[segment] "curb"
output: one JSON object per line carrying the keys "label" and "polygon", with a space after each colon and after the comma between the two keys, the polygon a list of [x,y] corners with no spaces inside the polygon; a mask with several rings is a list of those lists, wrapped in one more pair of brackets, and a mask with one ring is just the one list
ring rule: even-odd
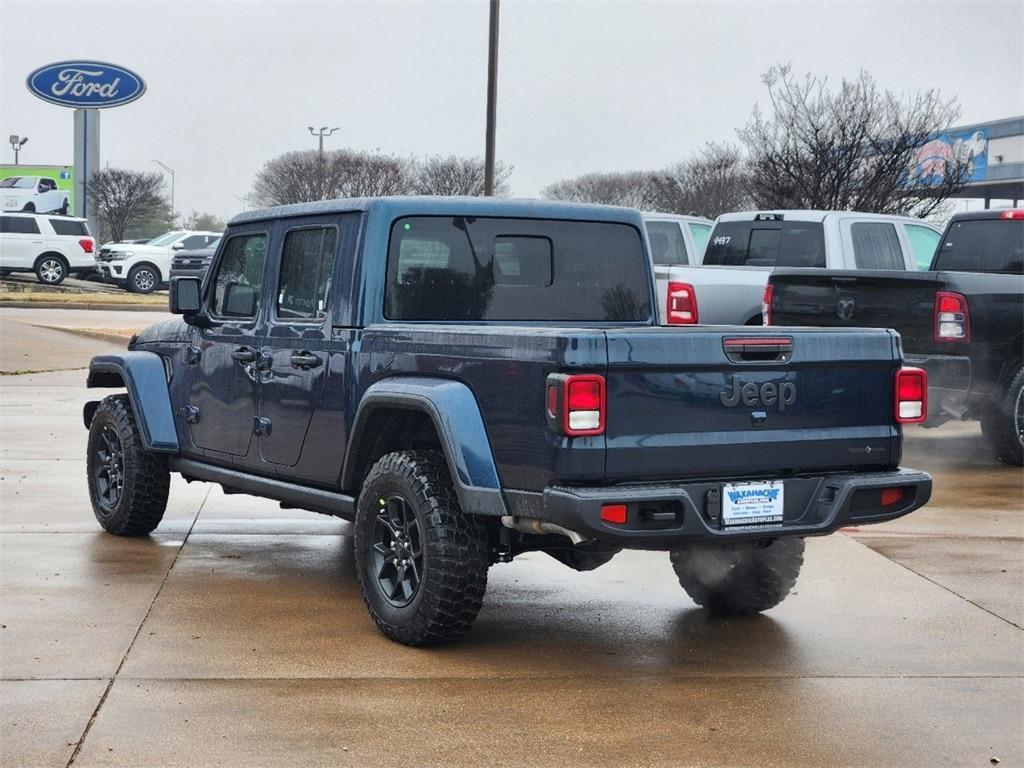
{"label": "curb", "polygon": [[35,301],[18,301],[0,300],[0,308],[35,308],[58,309],[97,310],[135,311],[150,312],[167,312],[166,306],[158,305],[123,304],[109,303],[63,302]]}

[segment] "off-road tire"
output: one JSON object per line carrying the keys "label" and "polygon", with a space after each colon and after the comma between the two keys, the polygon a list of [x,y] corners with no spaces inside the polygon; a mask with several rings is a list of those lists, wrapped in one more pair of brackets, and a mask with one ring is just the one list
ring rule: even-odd
{"label": "off-road tire", "polygon": [[68,215],[69,209],[69,203],[67,199],[63,200],[61,207],[59,210],[60,214],[65,216]]}
{"label": "off-road tire", "polygon": [[[147,294],[151,293],[159,287],[160,279],[159,274],[155,268],[145,264],[133,267],[129,272],[127,278],[126,285],[129,292],[143,294]],[[143,279],[146,272],[150,275],[152,279]]]}
{"label": "off-road tire", "polygon": [[[95,516],[105,531],[120,536],[143,536],[154,530],[161,521],[167,505],[170,477],[166,456],[146,450],[130,403],[126,395],[107,396],[97,408],[91,422],[87,447],[87,475],[90,498]],[[104,441],[104,428],[111,430],[119,442],[121,449],[121,491],[117,502],[111,506],[101,499],[100,481],[97,476],[97,469],[101,462],[99,451]]]}
{"label": "off-road tire", "polygon": [[67,262],[62,256],[55,254],[50,254],[39,257],[37,260],[34,269],[38,282],[45,285],[54,286],[61,284],[68,277],[69,267]]}
{"label": "off-road tire", "polygon": [[[357,506],[354,530],[355,564],[364,601],[380,631],[390,639],[411,646],[436,644],[457,639],[469,630],[482,605],[490,560],[487,532],[479,520],[461,510],[444,457],[436,451],[417,450],[396,452],[385,455],[371,469],[364,482]],[[374,567],[374,547],[378,542],[376,532],[383,499],[399,496],[415,516],[422,550],[422,571],[418,585],[408,604],[400,607],[391,603],[378,579],[380,571]]]}
{"label": "off-road tire", "polygon": [[1024,398],[1024,368],[1020,368],[1011,379],[994,404],[982,417],[982,432],[991,445],[995,458],[1002,463],[1014,466],[1024,466]]}
{"label": "off-road tire", "polygon": [[727,545],[700,544],[671,551],[670,560],[682,587],[697,604],[718,615],[751,615],[776,606],[784,599],[795,584],[803,562],[804,542],[803,538],[788,537],[774,540],[766,546],[758,542]]}

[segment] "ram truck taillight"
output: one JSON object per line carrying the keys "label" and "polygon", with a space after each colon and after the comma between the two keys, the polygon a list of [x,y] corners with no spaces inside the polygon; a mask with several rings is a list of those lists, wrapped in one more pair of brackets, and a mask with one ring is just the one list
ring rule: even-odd
{"label": "ram truck taillight", "polygon": [[1024,220],[1024,210],[1015,209],[1013,210],[1009,210],[1003,211],[1000,215],[1000,220]]}
{"label": "ram truck taillight", "polygon": [[546,380],[546,414],[549,425],[555,432],[569,436],[585,436],[600,435],[604,433],[606,418],[606,389],[604,376],[594,374],[568,375],[562,374],[552,374]]}
{"label": "ram truck taillight", "polygon": [[692,285],[681,282],[669,281],[667,291],[666,312],[668,324],[697,324],[699,316],[695,292]]}
{"label": "ram truck taillight", "polygon": [[772,306],[774,291],[774,286],[769,282],[765,287],[762,300],[762,320],[764,326],[770,326],[772,322]]}
{"label": "ram truck taillight", "polygon": [[938,342],[961,341],[970,341],[971,335],[969,310],[966,297],[956,292],[940,291],[936,293],[934,308],[934,340]]}
{"label": "ram truck taillight", "polygon": [[85,253],[93,253],[94,249],[94,242],[92,238],[83,238],[79,240],[79,244]]}
{"label": "ram truck taillight", "polygon": [[927,417],[927,375],[925,371],[919,368],[905,367],[897,371],[895,378],[895,403],[894,414],[897,422],[903,424],[924,422]]}

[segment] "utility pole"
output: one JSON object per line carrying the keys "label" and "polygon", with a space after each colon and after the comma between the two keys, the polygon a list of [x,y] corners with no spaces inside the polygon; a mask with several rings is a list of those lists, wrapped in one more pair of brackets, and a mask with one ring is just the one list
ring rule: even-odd
{"label": "utility pole", "polygon": [[176,219],[176,214],[174,205],[175,191],[175,171],[160,161],[155,159],[151,161],[160,166],[169,173],[171,178],[170,197],[170,203],[173,223]]}
{"label": "utility pole", "polygon": [[340,129],[338,127],[330,128],[322,127],[317,131],[310,125],[308,129],[311,135],[318,137],[318,143],[319,161],[318,165],[319,169],[319,198],[324,200],[324,137],[329,136]]}
{"label": "utility pole", "polygon": [[29,141],[28,137],[20,137],[17,135],[10,135],[9,140],[13,150],[14,150],[14,164],[18,166],[19,160],[19,155],[20,149]]}
{"label": "utility pole", "polygon": [[485,153],[485,173],[484,192],[485,196],[494,196],[495,161],[496,92],[497,82],[498,44],[500,0],[490,0],[488,63],[487,98]]}

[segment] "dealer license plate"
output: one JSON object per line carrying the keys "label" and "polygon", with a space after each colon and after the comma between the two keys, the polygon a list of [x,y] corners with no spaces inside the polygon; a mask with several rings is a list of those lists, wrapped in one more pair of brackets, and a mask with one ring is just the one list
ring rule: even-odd
{"label": "dealer license plate", "polygon": [[724,484],[722,490],[722,521],[725,526],[745,526],[778,523],[783,522],[784,498],[784,483],[780,480],[771,482]]}

